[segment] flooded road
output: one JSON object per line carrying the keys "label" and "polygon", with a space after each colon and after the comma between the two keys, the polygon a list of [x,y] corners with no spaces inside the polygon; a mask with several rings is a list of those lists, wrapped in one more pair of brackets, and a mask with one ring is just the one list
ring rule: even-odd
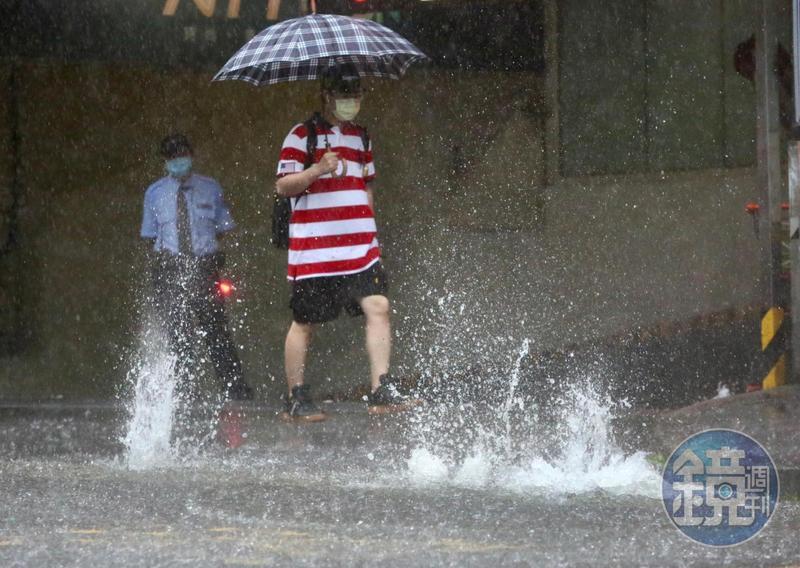
{"label": "flooded road", "polygon": [[658,472],[636,471],[640,462],[606,460],[606,476],[617,477],[615,486],[577,470],[583,485],[564,477],[562,487],[536,477],[557,470],[552,459],[549,470],[529,460],[505,463],[496,456],[446,458],[435,444],[423,445],[416,430],[421,416],[369,417],[360,404],[325,405],[332,417],[325,423],[302,426],[281,423],[274,408],[253,404],[245,407],[247,440],[237,449],[224,448],[213,437],[213,409],[197,409],[177,420],[172,454],[139,468],[127,463],[123,441],[127,416],[114,405],[6,406],[0,410],[0,565],[7,566],[135,565],[150,566],[372,565],[527,566],[717,566],[788,565],[800,563],[800,502],[785,500],[761,535],[738,547],[716,550],[689,541],[672,526],[657,495]]}

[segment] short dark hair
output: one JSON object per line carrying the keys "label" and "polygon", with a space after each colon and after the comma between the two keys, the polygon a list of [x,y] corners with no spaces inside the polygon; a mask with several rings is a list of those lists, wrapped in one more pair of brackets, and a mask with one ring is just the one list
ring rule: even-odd
{"label": "short dark hair", "polygon": [[321,85],[323,92],[356,93],[360,93],[361,89],[360,75],[356,67],[350,63],[333,65],[324,69],[321,75]]}
{"label": "short dark hair", "polygon": [[161,156],[167,159],[172,159],[178,156],[192,153],[192,147],[187,137],[181,133],[174,133],[167,136],[161,141],[159,149]]}

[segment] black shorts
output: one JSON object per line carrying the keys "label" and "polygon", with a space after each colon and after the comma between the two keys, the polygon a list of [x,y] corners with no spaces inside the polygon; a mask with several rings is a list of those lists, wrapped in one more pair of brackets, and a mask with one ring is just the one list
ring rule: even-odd
{"label": "black shorts", "polygon": [[349,275],[309,278],[293,282],[290,304],[295,322],[306,324],[324,323],[336,319],[343,308],[352,317],[363,315],[359,302],[362,298],[373,295],[387,295],[388,285],[386,273],[379,261],[365,271]]}

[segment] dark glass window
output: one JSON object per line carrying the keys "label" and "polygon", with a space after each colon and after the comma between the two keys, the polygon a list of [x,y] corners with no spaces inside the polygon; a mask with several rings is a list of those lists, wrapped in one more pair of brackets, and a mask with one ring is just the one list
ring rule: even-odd
{"label": "dark glass window", "polygon": [[431,57],[435,66],[468,70],[525,71],[544,72],[544,38],[542,8],[539,2],[515,2],[464,1],[456,3],[420,2],[404,10],[384,13],[383,24],[401,33]]}

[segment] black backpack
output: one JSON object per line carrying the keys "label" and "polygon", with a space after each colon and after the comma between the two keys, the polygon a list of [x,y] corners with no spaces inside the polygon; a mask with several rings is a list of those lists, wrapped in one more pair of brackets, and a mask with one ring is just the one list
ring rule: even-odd
{"label": "black backpack", "polygon": [[[295,198],[295,203],[305,194],[295,197],[283,197],[274,192],[273,198],[272,225],[271,243],[277,248],[288,249],[289,245],[289,225],[292,209],[290,200]],[[304,165],[304,169],[311,167],[315,162],[315,157],[317,146],[317,125],[325,126],[325,121],[319,113],[315,113],[310,119],[304,122],[307,133],[306,161]],[[370,142],[366,128],[359,127],[364,149],[368,151]]]}

